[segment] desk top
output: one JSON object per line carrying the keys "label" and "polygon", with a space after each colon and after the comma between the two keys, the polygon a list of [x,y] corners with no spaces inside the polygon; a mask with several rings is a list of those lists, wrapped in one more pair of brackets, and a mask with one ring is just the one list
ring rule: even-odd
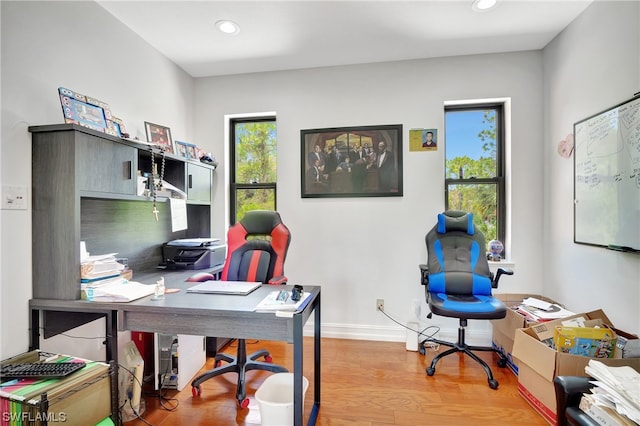
{"label": "desk top", "polygon": [[[182,277],[192,275],[193,271],[176,273],[172,272],[158,275],[165,277],[166,288],[178,288],[180,292],[168,294],[162,300],[154,300],[152,295],[130,302],[94,302],[83,300],[32,299],[28,303],[31,309],[93,313],[106,313],[116,311],[118,315],[118,330],[130,330],[156,332],[174,334],[232,336],[240,338],[256,338],[292,341],[292,318],[276,317],[275,313],[254,312],[254,308],[274,289],[292,288],[292,285],[281,286],[263,285],[248,295],[211,294],[187,293],[187,289],[197,283],[183,281]],[[320,286],[305,286],[304,291],[311,294],[308,300],[294,317],[299,317],[303,325],[318,304],[320,297]]]}

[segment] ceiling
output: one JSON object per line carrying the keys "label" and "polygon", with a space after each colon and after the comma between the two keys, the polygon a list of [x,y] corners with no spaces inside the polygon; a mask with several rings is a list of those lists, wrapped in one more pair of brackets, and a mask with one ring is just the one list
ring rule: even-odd
{"label": "ceiling", "polygon": [[[477,12],[472,10],[472,0],[410,1],[392,0],[326,1],[294,0],[222,1],[213,0],[187,1],[97,1],[101,6],[193,77],[200,77],[427,58],[542,49],[589,5],[592,0],[501,0],[491,11]],[[242,28],[237,35],[226,35],[216,30],[215,22],[224,19],[235,21]]]}

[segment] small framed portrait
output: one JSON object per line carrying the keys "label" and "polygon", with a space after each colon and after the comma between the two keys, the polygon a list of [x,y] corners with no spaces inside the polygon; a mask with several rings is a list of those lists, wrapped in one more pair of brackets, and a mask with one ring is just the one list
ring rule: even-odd
{"label": "small framed portrait", "polygon": [[192,159],[197,159],[196,148],[196,144],[189,143],[182,141],[175,141],[176,155],[183,158]]}
{"label": "small framed portrait", "polygon": [[403,195],[402,162],[402,125],[398,124],[301,130],[301,198],[336,197],[386,197]]}
{"label": "small framed portrait", "polygon": [[433,151],[437,150],[437,136],[438,134],[437,129],[411,129],[409,133],[410,133],[410,151]]}
{"label": "small framed portrait", "polygon": [[147,141],[151,143],[155,144],[161,147],[166,152],[171,154],[175,154],[176,152],[171,135],[170,129],[168,127],[155,124],[149,122],[145,122],[145,126]]}

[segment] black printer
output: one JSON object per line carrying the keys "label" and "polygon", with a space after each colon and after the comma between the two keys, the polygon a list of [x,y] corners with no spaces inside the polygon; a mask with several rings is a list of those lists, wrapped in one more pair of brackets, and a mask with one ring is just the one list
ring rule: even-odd
{"label": "black printer", "polygon": [[193,238],[191,239],[180,239],[167,242],[163,244],[162,248],[163,264],[168,269],[202,269],[213,268],[224,265],[226,254],[226,244],[220,244],[220,239],[202,238]]}

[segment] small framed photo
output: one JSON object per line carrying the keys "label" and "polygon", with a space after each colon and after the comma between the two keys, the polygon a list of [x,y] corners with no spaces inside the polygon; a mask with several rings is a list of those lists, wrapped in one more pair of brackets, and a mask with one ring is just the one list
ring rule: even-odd
{"label": "small framed photo", "polygon": [[113,124],[110,108],[106,103],[59,86],[58,90],[64,117],[65,123],[75,124],[95,130],[118,136]]}
{"label": "small framed photo", "polygon": [[437,129],[412,129],[409,131],[410,141],[410,151],[437,151]]}
{"label": "small framed photo", "polygon": [[112,117],[112,123],[114,131],[116,132],[119,137],[123,138],[127,138],[130,136],[129,135],[122,120],[116,117]]}
{"label": "small framed photo", "polygon": [[197,159],[196,150],[196,145],[194,144],[181,141],[175,141],[176,153],[179,157],[191,159]]}
{"label": "small framed photo", "polygon": [[167,153],[174,154],[176,153],[171,135],[170,129],[168,127],[155,124],[149,122],[145,122],[145,126],[147,141],[157,145],[164,149]]}

